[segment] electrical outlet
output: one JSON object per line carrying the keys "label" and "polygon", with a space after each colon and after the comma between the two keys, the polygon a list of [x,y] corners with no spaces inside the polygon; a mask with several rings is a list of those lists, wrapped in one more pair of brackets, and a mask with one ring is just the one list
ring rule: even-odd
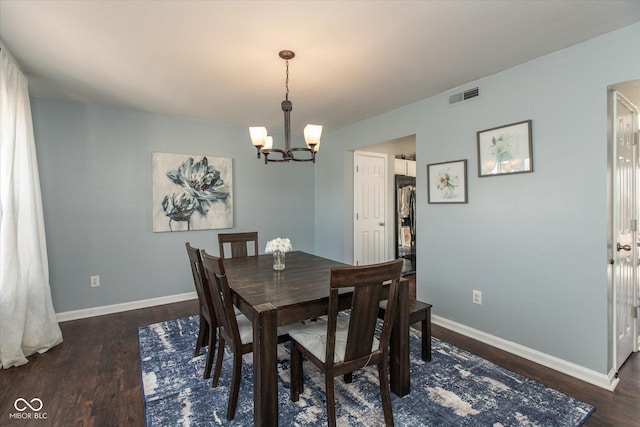
{"label": "electrical outlet", "polygon": [[482,303],[482,292],[477,290],[473,290],[472,302],[475,304],[477,304],[481,305]]}
{"label": "electrical outlet", "polygon": [[100,276],[98,275],[94,275],[90,276],[90,286],[93,287],[99,287],[100,285]]}

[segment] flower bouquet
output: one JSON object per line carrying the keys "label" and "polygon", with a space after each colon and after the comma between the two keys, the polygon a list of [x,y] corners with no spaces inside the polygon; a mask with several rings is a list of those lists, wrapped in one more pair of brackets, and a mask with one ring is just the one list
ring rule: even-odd
{"label": "flower bouquet", "polygon": [[279,271],[285,269],[285,253],[292,250],[292,246],[290,240],[287,238],[277,238],[267,242],[265,249],[265,253],[273,253],[273,269]]}

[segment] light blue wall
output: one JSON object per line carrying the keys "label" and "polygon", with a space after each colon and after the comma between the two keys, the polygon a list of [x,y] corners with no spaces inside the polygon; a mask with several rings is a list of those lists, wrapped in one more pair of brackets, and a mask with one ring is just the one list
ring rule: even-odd
{"label": "light blue wall", "polygon": [[[449,108],[447,92],[327,134],[323,142],[322,161],[317,164],[315,182],[316,230],[315,249],[318,254],[348,261],[352,259],[352,149],[416,133],[418,220],[417,296],[433,304],[433,314],[602,373],[608,373],[607,232],[607,85],[640,78],[640,23],[463,86],[480,86],[480,98]],[[533,120],[533,141],[534,173],[486,178],[477,177],[476,131],[528,119]],[[467,158],[469,203],[464,205],[427,205],[426,164]],[[472,289],[483,291],[483,305],[472,304]],[[343,164],[345,174],[335,173],[338,164]]]}
{"label": "light blue wall", "polygon": [[[267,240],[278,236],[291,238],[295,249],[312,252],[314,247],[313,166],[306,164],[267,165],[256,159],[255,149],[251,146],[247,129],[149,114],[128,110],[85,105],[79,103],[37,98],[31,100],[42,191],[52,293],[55,310],[61,312],[179,294],[194,291],[184,245],[186,241],[217,255],[217,232],[258,230],[261,252]],[[228,157],[233,157],[234,229],[162,233],[152,233],[151,167],[152,151]],[[89,276],[101,275],[101,287],[89,288]]]}

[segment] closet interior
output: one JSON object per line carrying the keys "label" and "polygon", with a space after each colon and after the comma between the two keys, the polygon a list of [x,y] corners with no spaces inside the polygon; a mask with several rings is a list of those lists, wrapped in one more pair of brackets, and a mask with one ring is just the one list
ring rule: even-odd
{"label": "closet interior", "polygon": [[402,274],[405,275],[414,274],[416,270],[416,226],[415,175],[415,156],[408,156],[404,155],[395,159],[395,227],[396,257],[404,260]]}

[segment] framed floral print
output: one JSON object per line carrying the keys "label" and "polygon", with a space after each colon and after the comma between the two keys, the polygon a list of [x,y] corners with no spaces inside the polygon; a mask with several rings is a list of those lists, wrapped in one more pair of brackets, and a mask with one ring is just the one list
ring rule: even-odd
{"label": "framed floral print", "polygon": [[162,153],[155,152],[152,159],[153,202],[153,232],[165,232],[229,228],[233,227],[232,158],[197,155]]}
{"label": "framed floral print", "polygon": [[428,203],[434,204],[443,203],[468,203],[467,180],[467,159],[462,160],[452,161],[427,165],[427,173]]}
{"label": "framed floral print", "polygon": [[477,132],[478,156],[478,172],[480,177],[533,172],[532,141],[532,121],[528,120]]}

